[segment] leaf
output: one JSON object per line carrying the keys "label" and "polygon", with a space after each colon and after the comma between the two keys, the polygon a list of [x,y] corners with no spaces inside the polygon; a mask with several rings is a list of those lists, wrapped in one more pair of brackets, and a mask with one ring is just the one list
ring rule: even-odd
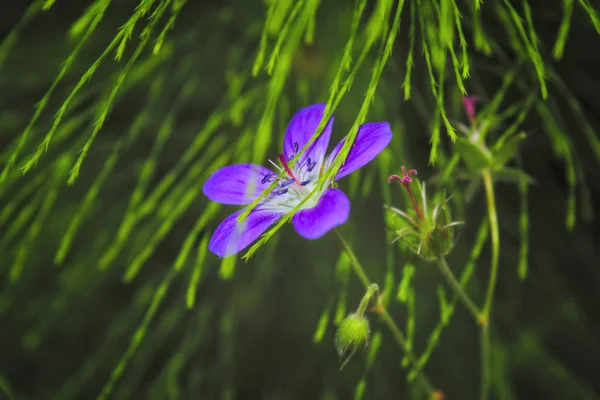
{"label": "leaf", "polygon": [[414,265],[408,263],[403,266],[402,272],[402,279],[399,286],[397,295],[397,299],[402,303],[406,303],[408,299],[408,291],[409,291],[412,278],[414,276],[415,270]]}
{"label": "leaf", "polygon": [[519,183],[528,185],[536,183],[534,179],[522,171],[518,169],[514,168],[505,168],[494,172],[494,179],[497,181],[520,184]]}
{"label": "leaf", "polygon": [[458,138],[455,143],[458,151],[468,169],[472,172],[476,172],[488,167],[491,165],[492,159],[490,152],[485,148],[464,138]]}
{"label": "leaf", "polygon": [[493,160],[494,168],[501,168],[510,160],[516,155],[519,149],[521,142],[526,138],[526,134],[522,132],[511,137],[504,143],[500,149],[495,152],[493,156]]}
{"label": "leaf", "polygon": [[368,369],[372,368],[373,365],[376,359],[379,349],[381,346],[381,334],[380,332],[376,332],[373,336],[369,345],[369,350],[367,360],[367,367]]}
{"label": "leaf", "polygon": [[440,318],[444,325],[447,325],[449,319],[450,313],[447,311],[450,306],[447,300],[446,295],[444,289],[441,285],[438,285],[437,289],[437,293],[439,302],[440,310]]}
{"label": "leaf", "polygon": [[327,329],[329,321],[329,316],[330,312],[329,308],[326,308],[323,312],[319,319],[318,323],[317,328],[313,336],[313,342],[316,343],[320,343],[323,339]]}
{"label": "leaf", "polygon": [[230,280],[233,275],[235,271],[236,261],[236,257],[226,257],[222,259],[221,265],[219,271],[219,275],[221,279],[226,280]]}

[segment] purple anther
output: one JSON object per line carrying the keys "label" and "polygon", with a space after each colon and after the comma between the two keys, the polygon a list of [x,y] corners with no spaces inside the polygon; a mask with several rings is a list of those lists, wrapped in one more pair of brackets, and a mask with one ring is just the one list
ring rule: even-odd
{"label": "purple anther", "polygon": [[317,163],[316,161],[313,162],[308,164],[307,172],[308,170],[308,172],[312,172],[312,171],[315,167]]}
{"label": "purple anther", "polygon": [[301,186],[304,186],[308,184],[309,182],[310,184],[310,179],[308,180],[304,180],[306,181],[301,182]]}
{"label": "purple anther", "polygon": [[290,179],[286,181],[284,181],[281,183],[281,187],[285,188],[286,187],[295,182],[295,179],[293,178]]}
{"label": "purple anther", "polygon": [[275,192],[276,195],[282,195],[288,192],[288,191],[287,187],[286,189],[284,189],[276,191]]}
{"label": "purple anther", "polygon": [[287,162],[290,162],[298,152],[299,148],[299,146],[298,142],[294,142],[293,144],[294,154],[293,154],[288,157]]}
{"label": "purple anther", "polygon": [[267,173],[266,173],[261,181],[261,184],[266,184],[264,183],[268,182],[272,175],[273,174],[269,172]]}

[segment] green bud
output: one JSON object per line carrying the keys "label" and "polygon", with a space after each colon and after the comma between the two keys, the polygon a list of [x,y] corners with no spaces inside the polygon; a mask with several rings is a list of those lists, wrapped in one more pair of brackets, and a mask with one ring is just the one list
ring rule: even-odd
{"label": "green bud", "polygon": [[[386,208],[392,212],[386,214],[389,231],[395,236],[393,242],[399,241],[402,250],[407,250],[430,262],[448,254],[452,250],[454,243],[454,226],[463,222],[452,222],[450,211],[445,192],[433,197],[430,201],[427,197],[424,182],[422,186],[418,180],[411,178],[411,182],[401,181],[406,189],[413,206],[413,210],[403,211],[390,206]],[[419,190],[413,193],[408,185],[412,182]]]}
{"label": "green bud", "polygon": [[370,335],[370,327],[367,319],[355,313],[352,313],[345,318],[340,325],[336,334],[335,345],[339,355],[342,357],[349,351],[353,353],[361,346],[367,346]]}
{"label": "green bud", "polygon": [[446,202],[445,192],[441,202],[434,210],[432,217],[433,221],[433,228],[429,234],[430,250],[438,257],[447,255],[451,250],[453,246],[454,231],[449,209]]}

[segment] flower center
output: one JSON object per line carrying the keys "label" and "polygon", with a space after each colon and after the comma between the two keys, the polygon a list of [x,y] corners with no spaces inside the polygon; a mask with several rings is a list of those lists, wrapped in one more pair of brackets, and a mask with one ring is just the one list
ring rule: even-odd
{"label": "flower center", "polygon": [[[286,159],[283,153],[278,155],[281,166],[269,160],[272,165],[281,172],[285,172],[288,176],[284,178],[278,178],[276,173],[269,173],[265,174],[261,182],[263,184],[277,180],[279,181],[279,187],[272,192],[279,196],[286,194],[291,190],[298,198],[302,199],[310,194],[310,189],[306,186],[312,181],[311,174],[316,166],[317,162],[308,157],[302,163],[299,167],[292,169],[289,165],[289,161],[297,154],[299,147],[298,143],[294,142],[294,153],[290,158]],[[315,206],[310,204],[310,207]]]}
{"label": "flower center", "polygon": [[284,168],[288,174],[290,178],[298,184],[300,184],[300,181],[294,176],[293,172],[289,166],[283,154],[280,153],[278,156],[281,163]]}

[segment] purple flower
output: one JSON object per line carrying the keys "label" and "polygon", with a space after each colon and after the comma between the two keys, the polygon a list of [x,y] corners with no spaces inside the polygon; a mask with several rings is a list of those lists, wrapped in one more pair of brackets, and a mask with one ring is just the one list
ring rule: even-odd
{"label": "purple flower", "polygon": [[[304,200],[316,187],[321,174],[331,166],[344,143],[340,142],[329,156],[325,157],[331,133],[333,116],[328,122],[322,133],[299,158],[291,168],[288,163],[313,136],[324,114],[325,104],[316,104],[302,109],[292,118],[285,132],[283,151],[279,156],[280,165],[270,162],[279,171],[275,172],[262,166],[251,164],[240,164],[228,166],[215,171],[203,186],[203,192],[211,200],[222,204],[247,205],[253,202],[273,181],[278,180],[278,186],[252,210],[244,221],[237,223],[237,218],[244,210],[239,210],[228,217],[221,223],[211,238],[209,245],[210,251],[221,257],[236,254],[256,240],[263,232]],[[320,192],[313,194],[291,220],[298,234],[308,239],[318,239],[333,228],[346,222],[350,209],[350,201],[340,189],[330,187],[332,182],[327,182]],[[354,144],[334,179],[339,179],[360,168],[375,158],[391,141],[392,134],[388,122],[377,122],[360,125]],[[283,172],[283,178],[277,178]]]}

